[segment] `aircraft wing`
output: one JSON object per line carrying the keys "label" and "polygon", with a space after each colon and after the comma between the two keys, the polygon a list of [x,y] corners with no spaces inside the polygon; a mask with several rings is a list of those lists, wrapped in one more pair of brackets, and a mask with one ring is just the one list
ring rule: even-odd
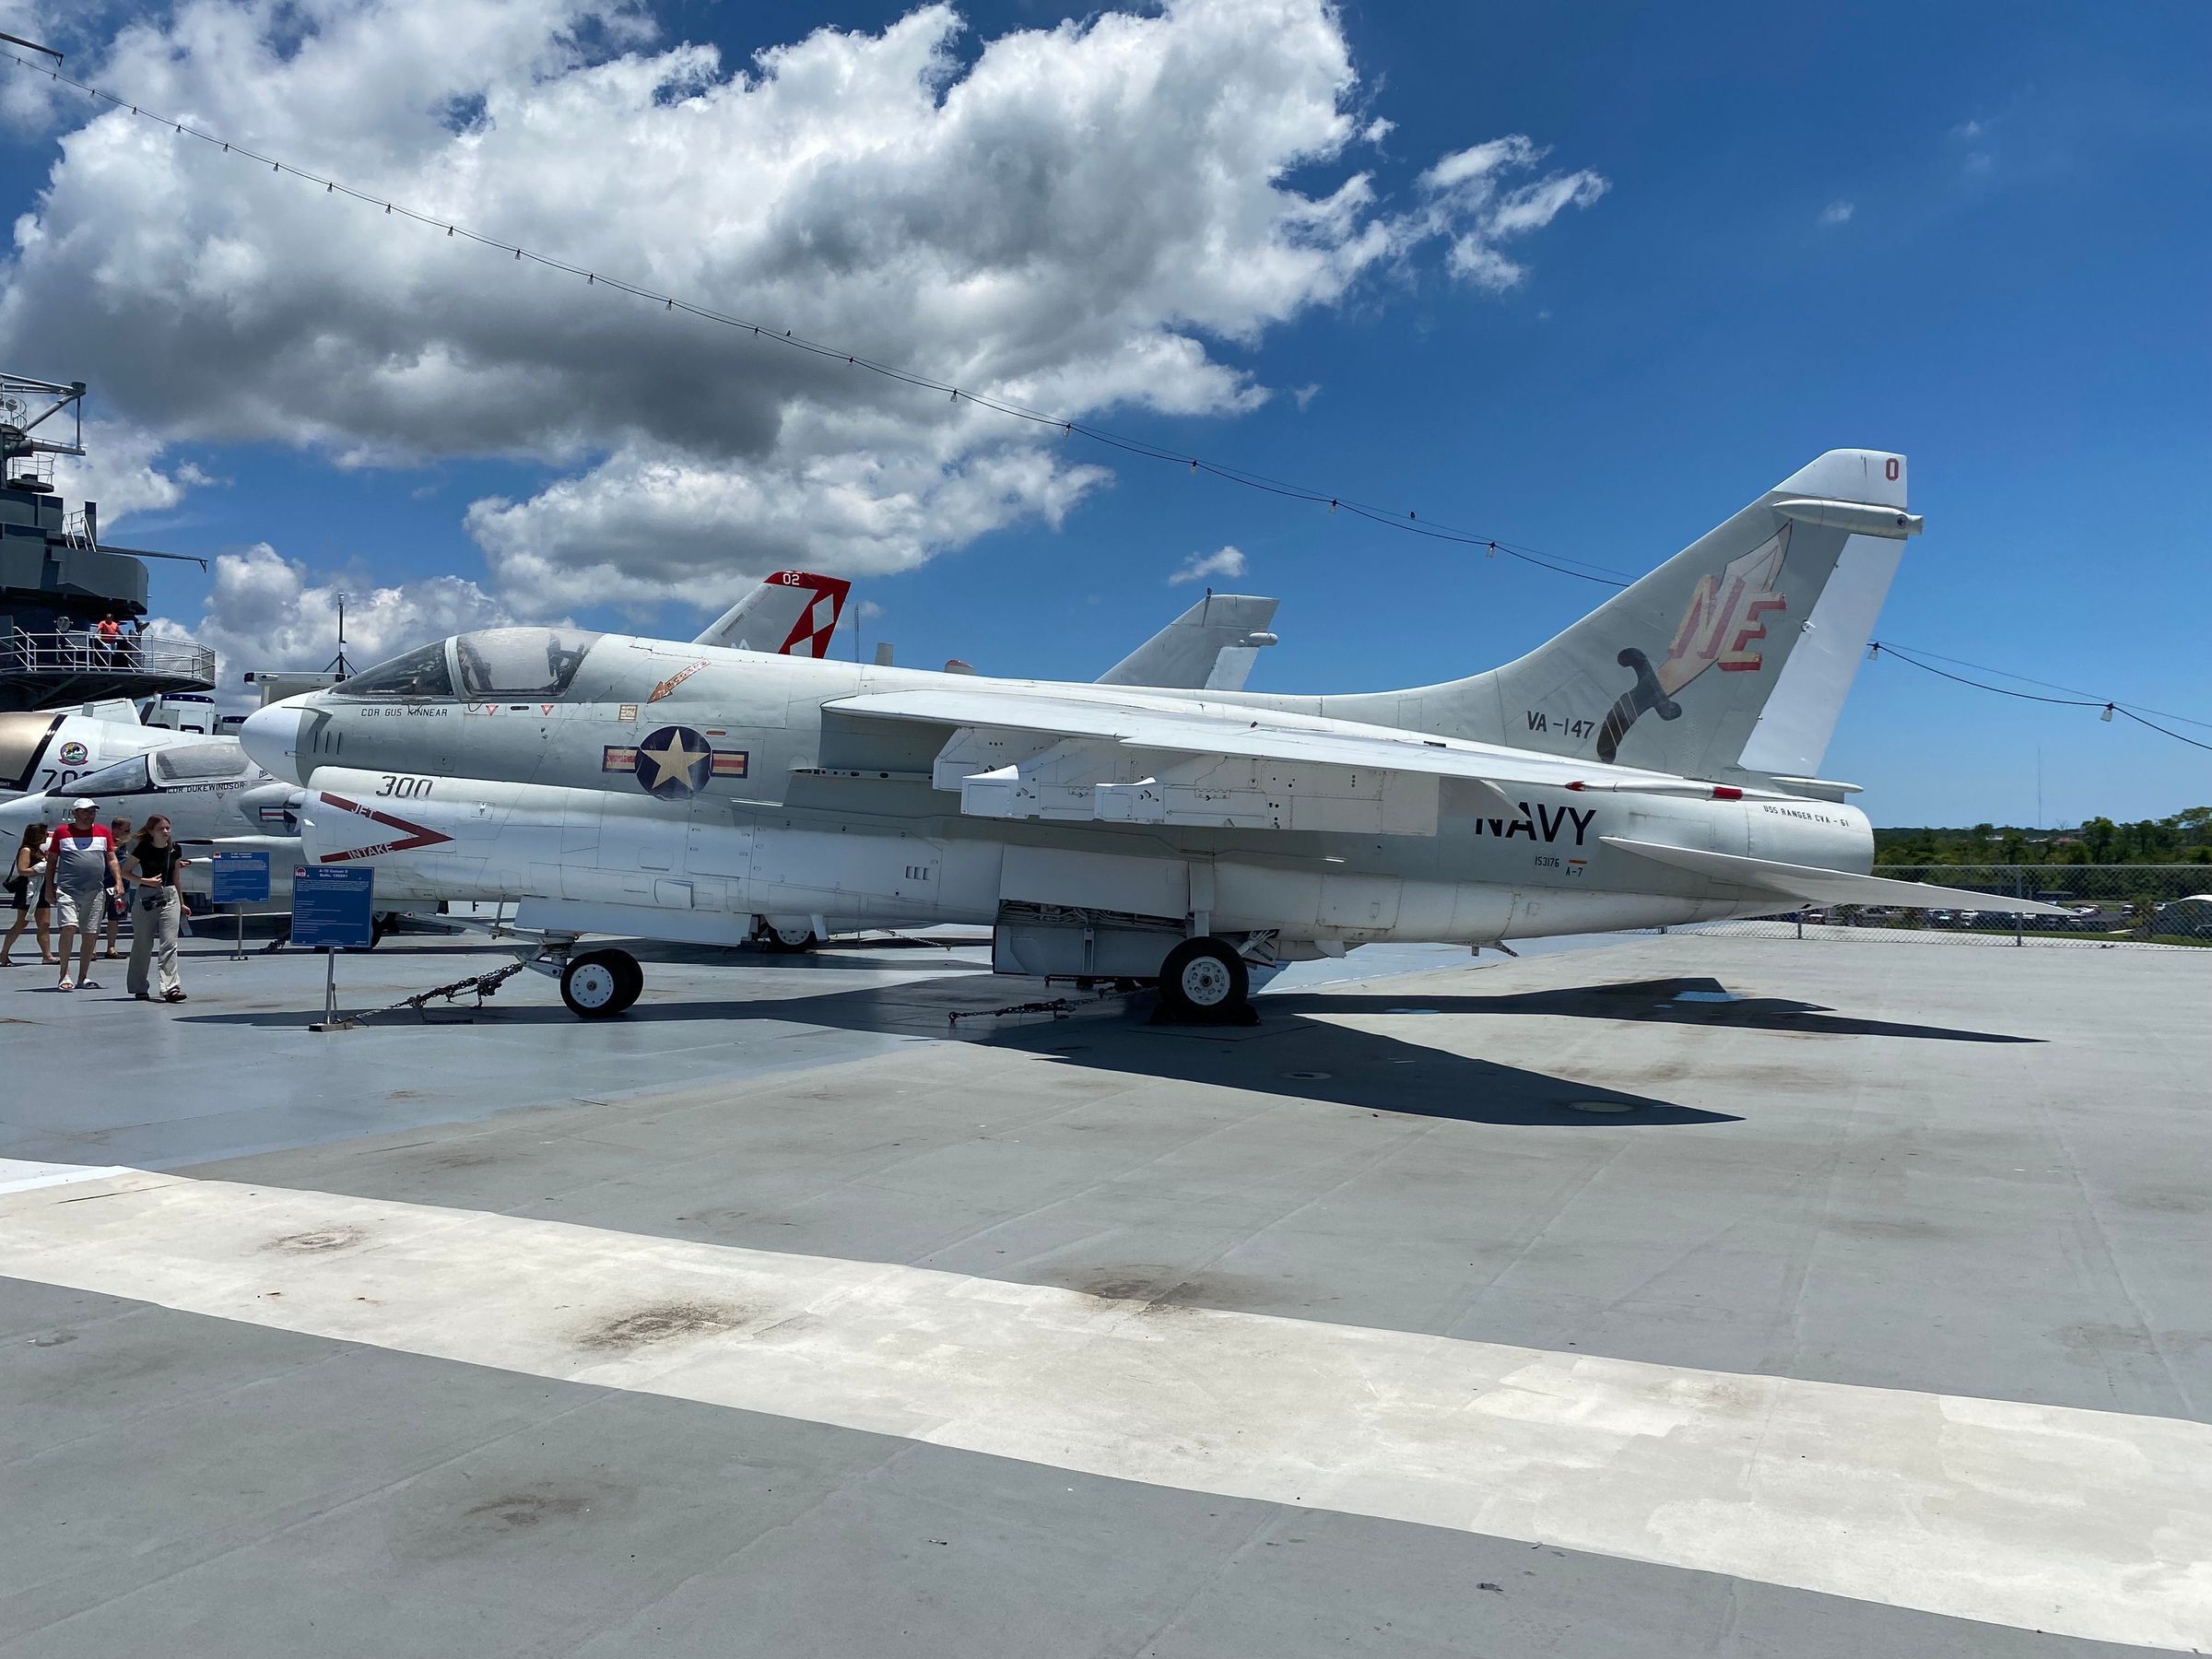
{"label": "aircraft wing", "polygon": [[2040,901],[1692,849],[1640,841],[1617,836],[1600,836],[1605,845],[1653,862],[1789,900],[1819,903],[1962,909],[2071,918],[2072,912]]}
{"label": "aircraft wing", "polygon": [[830,701],[826,709],[847,716],[932,724],[954,728],[932,771],[935,788],[959,792],[967,816],[1429,835],[1436,833],[1441,785],[1449,779],[1477,785],[1506,810],[1520,811],[1506,792],[1519,785],[1710,794],[1713,786],[1578,759],[1240,705],[1144,699],[1141,692],[1089,699],[997,686],[865,693]]}

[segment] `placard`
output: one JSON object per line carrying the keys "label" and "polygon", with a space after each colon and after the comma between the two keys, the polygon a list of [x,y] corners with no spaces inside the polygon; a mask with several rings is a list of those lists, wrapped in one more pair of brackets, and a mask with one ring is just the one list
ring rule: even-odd
{"label": "placard", "polygon": [[270,854],[265,851],[217,851],[210,856],[210,899],[218,905],[265,902],[270,896]]}
{"label": "placard", "polygon": [[311,948],[368,948],[373,942],[373,868],[363,865],[352,867],[297,866],[293,881],[290,942],[294,947]]}

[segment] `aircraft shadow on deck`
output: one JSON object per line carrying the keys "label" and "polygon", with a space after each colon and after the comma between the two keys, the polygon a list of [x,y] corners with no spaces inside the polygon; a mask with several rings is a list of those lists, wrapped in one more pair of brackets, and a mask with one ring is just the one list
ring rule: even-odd
{"label": "aircraft shadow on deck", "polygon": [[[1274,1095],[1369,1111],[1472,1123],[1574,1127],[1683,1125],[1741,1121],[1735,1116],[1425,1046],[1410,1038],[1349,1029],[1263,999],[1257,1026],[1214,1028],[1151,1024],[1154,998],[1149,992],[1093,1001],[1032,982],[982,974],[745,1005],[717,1005],[722,1018],[784,1020],[847,1030],[962,1039],[981,1046],[1022,1051],[1088,1069]],[[1064,995],[1077,1006],[1070,1018],[1022,1018],[1018,1024],[987,1025],[982,1017],[995,1008]],[[684,1018],[641,1001],[629,1018]],[[947,1017],[956,1011],[971,1022],[957,1028]],[[1314,1011],[1330,1012],[1330,998],[1319,997]]]}
{"label": "aircraft shadow on deck", "polygon": [[[2041,1038],[1841,1015],[1820,1005],[1783,998],[1736,996],[1725,1001],[1702,999],[1731,996],[1719,981],[1707,977],[1662,979],[1490,995],[1394,994],[1340,992],[1326,994],[1293,993],[1266,996],[1259,1006],[1299,1012],[1373,1015],[1394,1009],[1419,1008],[1440,1014],[1540,1015],[1774,1031],[1786,1034],[1877,1037],[2008,1044],[2043,1041]],[[1687,992],[1693,1000],[1678,1000]]]}
{"label": "aircraft shadow on deck", "polygon": [[[1225,1030],[1147,1025],[1148,994],[1122,1019],[1077,1019],[998,1032],[979,1040],[983,1045],[1049,1054],[1071,1065],[1217,1088],[1245,1090],[1384,1113],[1485,1124],[1566,1127],[1678,1126],[1738,1122],[1737,1116],[1431,1047],[1392,1034],[1362,1030],[1315,1018],[1265,998],[1260,1027]],[[1315,1012],[1332,1012],[1326,997],[1315,997]],[[1420,1022],[1407,1019],[1406,1039],[1420,1031]]]}
{"label": "aircraft shadow on deck", "polygon": [[[465,1003],[431,1009],[429,1025],[473,1023],[488,1028],[562,1028],[587,1039],[603,1035],[618,1042],[635,1027],[725,1022],[739,1028],[768,1022],[910,1037],[947,1038],[1051,1056],[1058,1063],[1110,1073],[1249,1091],[1377,1112],[1493,1124],[1569,1127],[1688,1125],[1741,1121],[1729,1114],[1429,1047],[1418,1041],[1420,1023],[1408,1018],[1405,1039],[1308,1018],[1305,1012],[1360,1012],[1385,999],[1329,995],[1264,998],[1257,1026],[1217,1029],[1148,1024],[1154,1000],[1148,993],[1088,1002],[1074,994],[1075,1017],[992,1024],[982,1017],[1013,1004],[1053,1000],[1063,994],[1034,982],[1001,978],[979,970],[880,986],[857,986],[749,1001],[735,980],[729,999],[679,1001],[649,993],[624,1018],[597,1027],[579,1022],[558,1002],[491,1002],[473,1012]],[[196,1023],[298,1029],[321,1017],[318,1010],[300,1009],[182,1016]],[[417,1027],[414,1014],[384,1015],[364,1030],[391,1034]],[[1438,999],[1400,997],[1389,1002],[1438,1006]],[[731,1041],[758,1041],[758,1034],[738,1030]]]}

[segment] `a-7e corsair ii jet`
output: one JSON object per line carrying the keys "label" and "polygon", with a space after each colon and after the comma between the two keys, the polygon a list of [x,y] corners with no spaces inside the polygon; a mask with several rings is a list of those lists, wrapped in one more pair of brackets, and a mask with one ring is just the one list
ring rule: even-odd
{"label": "a-7e corsair ii jet", "polygon": [[2052,907],[1872,877],[1868,820],[1812,776],[1904,538],[1914,534],[1901,455],[1838,450],[1821,456],[1527,657],[1466,679],[1403,690],[1311,696],[1161,690],[958,676],[538,627],[462,634],[250,717],[242,741],[264,768],[300,783],[303,856],[323,865],[370,863],[419,882],[519,898],[517,927],[541,934],[570,1007],[586,1018],[621,1012],[640,993],[642,972],[625,950],[577,948],[588,935],[737,944],[759,914],[993,925],[994,967],[1015,974],[1156,981],[1171,1015],[1227,1014],[1244,1004],[1250,968],[1382,939],[1474,943],[1765,914],[1797,900],[2048,910]]}

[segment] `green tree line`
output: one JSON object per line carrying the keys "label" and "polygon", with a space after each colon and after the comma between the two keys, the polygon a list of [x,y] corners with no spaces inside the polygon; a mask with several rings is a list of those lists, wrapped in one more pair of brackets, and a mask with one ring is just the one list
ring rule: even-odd
{"label": "green tree line", "polygon": [[1893,828],[1874,830],[1877,865],[2130,865],[2212,864],[2212,806],[2194,806],[2164,818],[2121,822],[2103,817],[2089,818],[2075,830],[2036,830],[1983,823],[1966,828]]}

